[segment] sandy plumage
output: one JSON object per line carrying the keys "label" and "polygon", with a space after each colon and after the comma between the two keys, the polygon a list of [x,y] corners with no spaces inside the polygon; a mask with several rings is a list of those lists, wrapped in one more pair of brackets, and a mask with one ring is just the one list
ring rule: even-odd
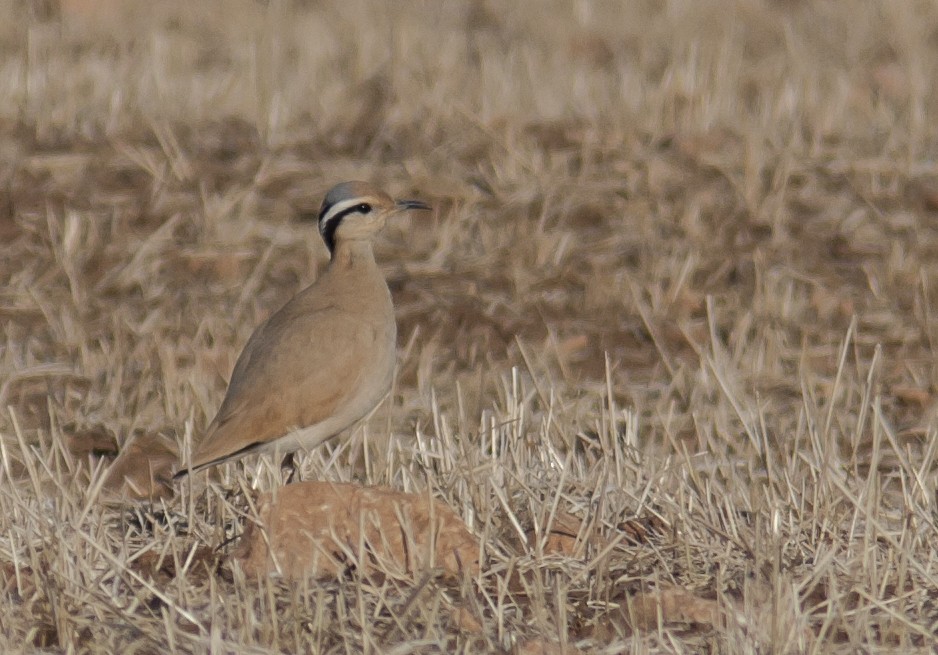
{"label": "sandy plumage", "polygon": [[372,241],[388,219],[412,209],[430,209],[419,201],[396,201],[367,183],[338,183],[324,198],[318,227],[332,253],[330,263],[320,278],[295,296],[254,331],[237,360],[222,404],[180,475],[258,452],[278,451],[284,453],[313,448],[341,432],[373,410],[390,388],[396,361],[396,320],[388,287],[374,257]]}

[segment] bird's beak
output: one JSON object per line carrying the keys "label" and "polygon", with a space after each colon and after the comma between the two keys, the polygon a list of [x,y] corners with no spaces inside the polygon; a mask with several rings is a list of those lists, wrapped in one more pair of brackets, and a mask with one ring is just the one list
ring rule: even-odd
{"label": "bird's beak", "polygon": [[402,211],[415,209],[422,210],[432,210],[431,206],[421,201],[413,200],[396,200],[395,203],[397,209]]}

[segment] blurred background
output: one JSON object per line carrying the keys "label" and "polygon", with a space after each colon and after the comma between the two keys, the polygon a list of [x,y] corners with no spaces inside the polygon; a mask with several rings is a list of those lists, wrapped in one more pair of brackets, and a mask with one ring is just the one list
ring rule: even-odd
{"label": "blurred background", "polygon": [[[801,1],[545,2],[537,5],[489,2],[162,2],[17,0],[0,4],[0,122],[0,207],[8,367],[56,361],[69,371],[102,336],[141,351],[114,367],[160,367],[185,353],[207,395],[195,411],[209,413],[240,345],[255,324],[314,276],[325,255],[315,231],[295,220],[316,213],[322,192],[338,180],[361,178],[434,201],[434,219],[407,218],[389,227],[378,249],[399,310],[403,384],[427,392],[431,372],[462,376],[478,395],[480,370],[521,361],[524,342],[531,344],[552,380],[578,388],[605,388],[609,356],[614,393],[622,400],[669,397],[675,385],[687,399],[700,344],[718,331],[738,336],[737,354],[756,341],[769,350],[748,373],[766,390],[801,387],[792,375],[812,352],[839,342],[856,313],[862,339],[923,365],[900,388],[932,385],[931,326],[938,177],[935,160],[938,11],[928,3],[836,3]],[[97,388],[115,368],[95,382],[97,363],[83,362],[83,384]],[[160,407],[176,419],[192,412],[180,387],[180,407]],[[29,413],[47,414],[44,400]]]}

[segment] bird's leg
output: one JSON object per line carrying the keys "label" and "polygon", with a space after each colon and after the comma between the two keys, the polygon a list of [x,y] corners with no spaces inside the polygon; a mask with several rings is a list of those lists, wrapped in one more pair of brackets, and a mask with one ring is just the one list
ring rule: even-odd
{"label": "bird's leg", "polygon": [[294,453],[291,452],[285,455],[281,463],[281,472],[288,469],[288,474],[284,484],[290,484],[293,480],[294,476],[298,474]]}

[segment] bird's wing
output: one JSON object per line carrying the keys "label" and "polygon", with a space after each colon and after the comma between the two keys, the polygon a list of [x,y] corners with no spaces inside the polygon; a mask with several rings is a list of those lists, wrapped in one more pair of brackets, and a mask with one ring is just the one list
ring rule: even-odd
{"label": "bird's wing", "polygon": [[341,403],[356,386],[367,365],[361,361],[363,351],[368,351],[369,341],[376,338],[374,329],[347,313],[328,305],[313,311],[297,312],[288,305],[259,327],[248,341],[235,366],[223,403],[202,440],[193,452],[190,467],[195,469],[253,450],[278,438],[292,429],[314,425],[333,415]]}

